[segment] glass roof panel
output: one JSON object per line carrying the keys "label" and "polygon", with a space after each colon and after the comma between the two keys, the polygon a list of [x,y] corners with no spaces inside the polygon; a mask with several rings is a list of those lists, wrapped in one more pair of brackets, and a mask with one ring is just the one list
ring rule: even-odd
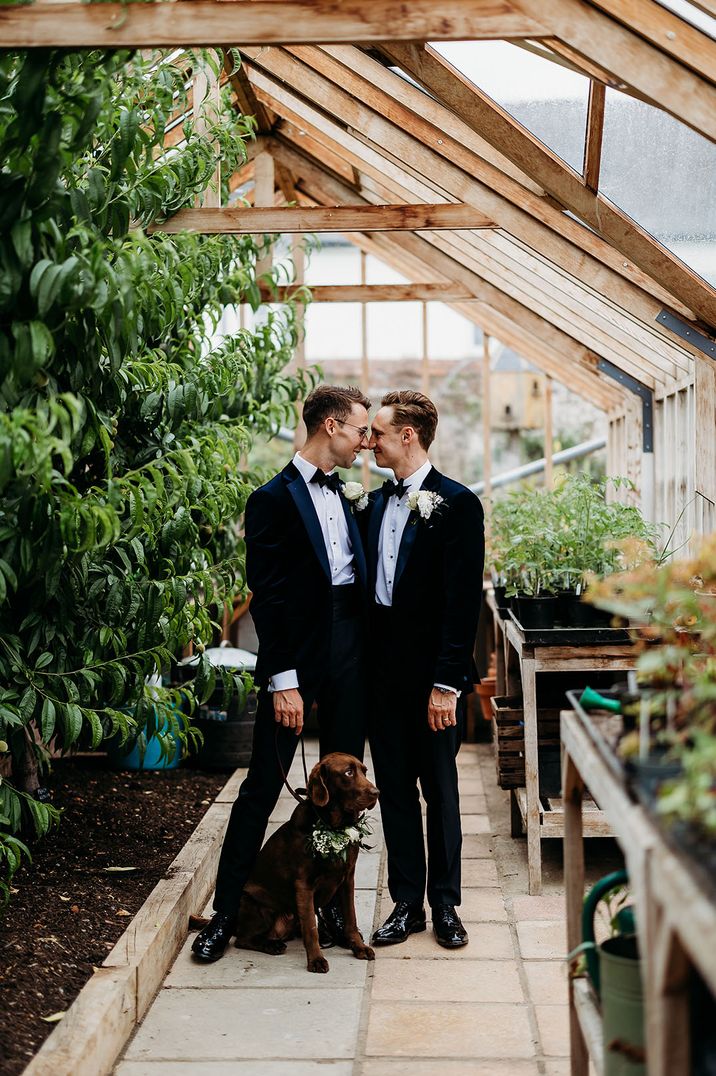
{"label": "glass roof panel", "polygon": [[709,283],[716,287],[716,146],[661,110],[607,88],[600,182],[600,191]]}
{"label": "glass roof panel", "polygon": [[512,116],[578,172],[582,174],[589,84],[587,77],[566,69],[509,43],[500,41],[432,43],[432,47],[473,83],[491,97]]}
{"label": "glass roof panel", "polygon": [[699,9],[696,5],[685,0],[658,0],[658,3],[716,40],[716,18]]}

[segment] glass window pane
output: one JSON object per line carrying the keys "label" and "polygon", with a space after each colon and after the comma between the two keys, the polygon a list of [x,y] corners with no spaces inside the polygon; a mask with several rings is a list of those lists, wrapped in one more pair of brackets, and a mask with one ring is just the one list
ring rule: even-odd
{"label": "glass window pane", "polygon": [[506,42],[496,41],[432,43],[432,47],[472,82],[492,98],[533,134],[578,172],[582,174],[589,84],[589,79]]}
{"label": "glass window pane", "polygon": [[600,183],[600,191],[708,282],[716,286],[716,146],[661,110],[607,89]]}

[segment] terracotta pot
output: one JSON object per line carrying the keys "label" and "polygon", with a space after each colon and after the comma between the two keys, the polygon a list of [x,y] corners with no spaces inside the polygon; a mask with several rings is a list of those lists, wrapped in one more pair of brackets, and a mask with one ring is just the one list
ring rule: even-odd
{"label": "terracotta pot", "polygon": [[488,676],[484,678],[480,683],[475,685],[476,690],[480,703],[483,719],[490,722],[492,718],[492,711],[490,701],[491,698],[496,695],[496,678]]}

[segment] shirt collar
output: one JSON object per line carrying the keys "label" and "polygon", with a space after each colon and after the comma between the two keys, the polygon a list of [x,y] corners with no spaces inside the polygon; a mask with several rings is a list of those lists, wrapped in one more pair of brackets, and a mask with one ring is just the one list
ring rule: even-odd
{"label": "shirt collar", "polygon": [[318,468],[313,464],[303,458],[298,451],[293,458],[293,463],[304,479],[306,483],[310,483]]}
{"label": "shirt collar", "polygon": [[428,459],[424,464],[404,480],[404,487],[408,492],[420,489],[425,479],[432,468],[431,462]]}

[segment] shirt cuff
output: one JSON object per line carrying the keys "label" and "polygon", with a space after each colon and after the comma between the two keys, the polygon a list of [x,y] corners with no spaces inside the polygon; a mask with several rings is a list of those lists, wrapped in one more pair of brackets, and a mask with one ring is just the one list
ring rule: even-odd
{"label": "shirt cuff", "polygon": [[299,684],[296,670],[293,669],[276,674],[269,679],[269,692],[283,691],[298,688]]}
{"label": "shirt cuff", "polygon": [[461,691],[450,685],[435,683],[433,687],[444,689],[453,693],[459,698],[461,694]]}

